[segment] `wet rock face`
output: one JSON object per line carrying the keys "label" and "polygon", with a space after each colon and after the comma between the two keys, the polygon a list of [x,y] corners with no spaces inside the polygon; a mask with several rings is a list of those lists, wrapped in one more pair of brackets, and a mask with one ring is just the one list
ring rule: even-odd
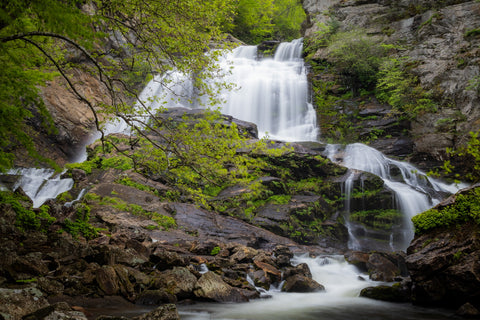
{"label": "wet rock face", "polygon": [[428,305],[447,306],[457,308],[468,302],[478,309],[480,305],[480,261],[480,242],[479,235],[480,229],[477,224],[469,223],[460,226],[442,230],[436,230],[415,238],[408,249],[406,261],[413,283],[412,298],[415,303]]}
{"label": "wet rock face", "polygon": [[348,262],[354,265],[362,271],[367,272],[372,280],[377,281],[384,281],[391,282],[398,278],[408,276],[408,272],[406,267],[404,254],[400,253],[372,252],[351,251],[345,254],[345,257]]}

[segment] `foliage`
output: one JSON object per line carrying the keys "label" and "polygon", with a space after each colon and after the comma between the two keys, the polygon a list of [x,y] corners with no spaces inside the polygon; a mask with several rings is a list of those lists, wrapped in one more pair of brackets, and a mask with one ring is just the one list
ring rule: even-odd
{"label": "foliage", "polygon": [[248,43],[258,43],[273,32],[272,18],[274,13],[274,5],[273,0],[265,0],[261,1],[257,0],[238,0],[238,4],[236,8],[236,14],[234,20],[234,26],[232,33],[240,39],[245,41]]}
{"label": "foliage", "polygon": [[399,223],[402,217],[401,213],[394,209],[380,209],[376,210],[360,211],[352,212],[349,219],[353,221],[359,222],[369,227],[385,230],[390,230],[394,225]]}
{"label": "foliage", "polygon": [[306,18],[306,15],[302,6],[302,2],[298,0],[274,0],[274,15],[272,19],[272,22],[274,26],[274,39],[282,41],[289,41],[300,37],[300,27]]}
{"label": "foliage", "polygon": [[[454,170],[463,172],[461,178],[475,183],[480,181],[480,131],[476,132],[470,132],[470,138],[466,145],[462,147],[457,148],[456,150],[448,148],[446,151],[449,156],[457,162],[461,162],[461,168],[456,168],[454,164],[450,160],[444,161],[442,169],[446,175],[450,175]],[[455,179],[460,179],[460,173],[455,174]]]}
{"label": "foliage", "polygon": [[222,249],[218,246],[216,246],[211,250],[210,255],[214,256],[218,254],[221,250]]}
{"label": "foliage", "polygon": [[127,176],[123,176],[123,177],[118,178],[115,182],[120,184],[138,189],[138,190],[150,192],[156,195],[158,195],[158,190],[152,187],[136,182],[132,180]]}
{"label": "foliage", "polygon": [[76,206],[76,218],[74,222],[67,218],[64,222],[64,227],[66,231],[70,233],[74,237],[78,237],[78,235],[81,235],[87,239],[92,239],[98,236],[99,228],[95,228],[89,223],[90,217],[91,209],[88,205],[84,204],[79,204],[81,205]]}
{"label": "foliage", "polygon": [[149,136],[154,135],[159,136],[160,140],[149,139],[145,133],[137,141],[138,148],[131,156],[136,166],[149,175],[155,175],[160,177],[178,190],[182,195],[187,196],[197,203],[208,207],[208,200],[217,195],[220,190],[233,185],[248,185],[258,176],[258,172],[266,165],[263,161],[250,155],[259,152],[270,154],[289,151],[282,149],[278,150],[266,148],[266,142],[262,140],[254,143],[241,134],[235,123],[230,123],[217,111],[206,110],[199,116],[184,116],[181,122],[165,121],[162,116],[154,117],[148,128]]}
{"label": "foliage", "polygon": [[246,43],[256,44],[264,40],[274,39],[283,41],[296,39],[300,37],[300,28],[301,24],[305,19],[305,13],[299,0],[236,0],[236,12],[233,23],[232,34]]}
{"label": "foliage", "polygon": [[434,208],[427,211],[412,218],[415,229],[417,235],[423,234],[435,228],[454,227],[459,226],[470,221],[480,225],[480,189],[478,187],[457,195],[454,203],[440,208]]}
{"label": "foliage", "polygon": [[405,72],[405,64],[408,62],[404,59],[389,58],[385,60],[382,64],[378,73],[378,80],[376,86],[376,97],[381,101],[390,104],[395,112],[406,114],[409,118],[414,118],[419,114],[423,112],[432,112],[436,111],[436,105],[430,98],[429,94],[421,87],[417,78],[410,75]]}
{"label": "foliage", "polygon": [[0,191],[0,203],[10,205],[16,214],[16,220],[15,225],[21,230],[32,230],[47,231],[50,225],[54,223],[57,220],[48,213],[50,209],[46,204],[37,209],[32,209],[31,206],[30,200],[27,198],[11,192]]}
{"label": "foliage", "polygon": [[[166,71],[175,68],[183,72],[195,74],[200,92],[210,91],[208,87],[201,85],[201,79],[215,73],[212,63],[218,53],[204,54],[212,42],[221,43],[223,29],[231,20],[234,4],[226,0],[201,1],[197,0],[146,2],[139,0],[116,1],[100,0],[77,1],[43,0],[24,1],[14,0],[0,7],[0,64],[2,71],[0,78],[0,171],[13,165],[15,146],[20,144],[32,155],[37,156],[27,124],[38,125],[39,120],[44,123],[43,127],[53,132],[51,120],[39,94],[39,87],[59,74],[74,94],[91,109],[97,128],[101,129],[99,113],[105,113],[105,119],[112,115],[133,114],[129,95],[136,99],[137,93],[133,86],[144,81],[146,74]],[[88,73],[98,79],[107,95],[103,103],[92,101],[78,89],[78,82],[72,75],[73,68]],[[100,48],[107,50],[103,53]]]}
{"label": "foliage", "polygon": [[360,29],[350,31],[335,33],[330,39],[327,50],[328,50],[329,58],[333,63],[337,72],[342,78],[344,83],[356,93],[361,89],[371,89],[375,87],[378,71],[387,51],[386,47],[380,44],[380,39],[372,36],[368,36],[365,31]]}
{"label": "foliage", "polygon": [[304,40],[305,44],[305,52],[308,60],[312,59],[318,49],[328,47],[331,40],[332,36],[338,32],[340,24],[337,20],[331,19],[326,23],[317,23],[318,30],[315,32],[313,36],[308,38]]}

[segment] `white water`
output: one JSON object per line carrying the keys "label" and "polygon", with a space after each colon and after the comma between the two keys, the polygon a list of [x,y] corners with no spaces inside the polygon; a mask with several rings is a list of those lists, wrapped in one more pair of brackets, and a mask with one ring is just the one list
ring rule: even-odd
{"label": "white water", "polygon": [[309,100],[309,90],[306,70],[301,56],[303,43],[301,38],[290,43],[282,43],[276,51],[274,58],[257,59],[257,48],[254,46],[240,47],[224,57],[220,64],[225,69],[233,67],[232,72],[225,80],[237,85],[238,89],[224,93],[223,97],[226,102],[221,105],[221,112],[242,120],[257,124],[260,136],[268,135],[272,139],[287,141],[316,141],[318,134],[315,112]]}
{"label": "white water", "polygon": [[268,295],[272,298],[257,300],[241,304],[197,304],[190,306],[179,306],[179,313],[182,320],[227,320],[231,319],[280,320],[320,320],[353,319],[378,320],[382,319],[447,319],[449,315],[440,311],[413,307],[409,304],[399,304],[387,303],[358,297],[360,290],[366,287],[382,284],[368,280],[368,275],[362,274],[353,266],[345,262],[344,256],[327,256],[312,258],[301,256],[293,259],[293,264],[306,263],[312,272],[313,279],[325,286],[325,291],[313,293],[285,293],[277,290],[269,291]]}
{"label": "white water", "polygon": [[62,179],[60,174],[55,174],[55,171],[51,169],[23,168],[16,168],[18,169],[13,169],[7,172],[7,175],[19,176],[13,187],[14,192],[19,186],[31,200],[32,199],[34,208],[40,207],[46,200],[56,198],[58,195],[71,189],[74,183],[72,179],[68,178]]}
{"label": "white water", "polygon": [[[390,250],[406,250],[414,235],[413,225],[411,221],[412,217],[427,210],[439,202],[448,194],[454,193],[458,191],[459,187],[455,185],[448,185],[431,178],[410,164],[394,160],[387,157],[378,151],[363,144],[357,143],[346,146],[344,149],[337,145],[330,145],[326,152],[329,159],[343,165],[348,168],[369,172],[374,174],[382,178],[386,186],[394,192],[395,196],[396,209],[400,210],[403,216],[403,222],[402,235],[397,239],[392,239],[390,245]],[[367,247],[362,246],[351,230],[349,222],[347,224],[350,236],[349,248],[358,250],[363,249],[372,249]],[[349,199],[347,195],[351,194],[353,185],[349,178],[345,180],[345,189],[346,198]],[[348,203],[345,207],[347,213],[351,210]]]}

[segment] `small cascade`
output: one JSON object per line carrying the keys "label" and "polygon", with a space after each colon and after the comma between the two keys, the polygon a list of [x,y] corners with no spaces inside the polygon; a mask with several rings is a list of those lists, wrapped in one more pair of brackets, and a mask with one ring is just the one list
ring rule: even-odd
{"label": "small cascade", "polygon": [[20,187],[33,202],[33,207],[36,208],[40,207],[46,200],[55,198],[60,194],[69,190],[73,187],[74,181],[69,178],[61,178],[61,174],[55,174],[55,171],[51,169],[23,168],[18,168],[7,171],[7,175],[16,176],[18,177],[12,188],[14,191]]}
{"label": "small cascade", "polygon": [[[391,234],[389,244],[391,250],[405,250],[410,242],[413,238],[414,234],[413,226],[411,220],[413,216],[427,210],[439,202],[447,195],[458,191],[458,186],[445,184],[431,178],[410,164],[394,160],[388,158],[378,151],[363,144],[356,143],[347,146],[343,149],[337,145],[329,146],[325,152],[329,159],[351,169],[365,171],[376,175],[383,179],[385,186],[392,190],[395,196],[395,208],[401,212],[403,218],[402,227],[399,231],[396,239]],[[350,236],[349,249],[369,249],[362,246],[359,247],[359,242],[351,228],[351,223],[347,222]],[[353,185],[351,180],[352,174],[344,182],[346,199],[351,193]],[[345,206],[345,211],[348,216],[350,210],[350,206],[347,199]],[[364,229],[359,232],[365,234],[369,232]]]}

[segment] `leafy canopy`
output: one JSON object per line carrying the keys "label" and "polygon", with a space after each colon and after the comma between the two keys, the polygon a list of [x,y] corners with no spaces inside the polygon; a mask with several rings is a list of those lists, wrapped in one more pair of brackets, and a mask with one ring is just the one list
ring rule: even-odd
{"label": "leafy canopy", "polygon": [[[42,122],[52,129],[52,122],[39,94],[39,88],[54,77],[61,75],[74,94],[92,110],[98,130],[100,127],[100,113],[106,118],[110,115],[129,114],[133,112],[131,100],[137,97],[137,92],[133,86],[150,74],[161,72],[175,68],[188,74],[195,74],[199,85],[202,78],[216,73],[212,63],[216,58],[215,54],[205,55],[211,43],[219,43],[223,36],[223,28],[228,25],[234,12],[234,5],[228,0],[203,1],[199,0],[165,1],[119,0],[34,0],[30,1],[12,0],[0,5],[0,66],[2,70],[0,77],[0,171],[13,165],[15,148],[20,145],[26,148],[31,155],[39,157],[33,144],[28,124]],[[91,101],[79,91],[72,74],[73,69],[82,70],[99,79],[108,94],[103,103]],[[202,90],[209,91],[208,87],[202,86]]]}
{"label": "leafy canopy", "polygon": [[236,8],[232,30],[232,34],[247,43],[256,44],[264,40],[274,40],[289,41],[301,36],[300,31],[302,23],[306,17],[301,1],[297,0],[236,0]]}

